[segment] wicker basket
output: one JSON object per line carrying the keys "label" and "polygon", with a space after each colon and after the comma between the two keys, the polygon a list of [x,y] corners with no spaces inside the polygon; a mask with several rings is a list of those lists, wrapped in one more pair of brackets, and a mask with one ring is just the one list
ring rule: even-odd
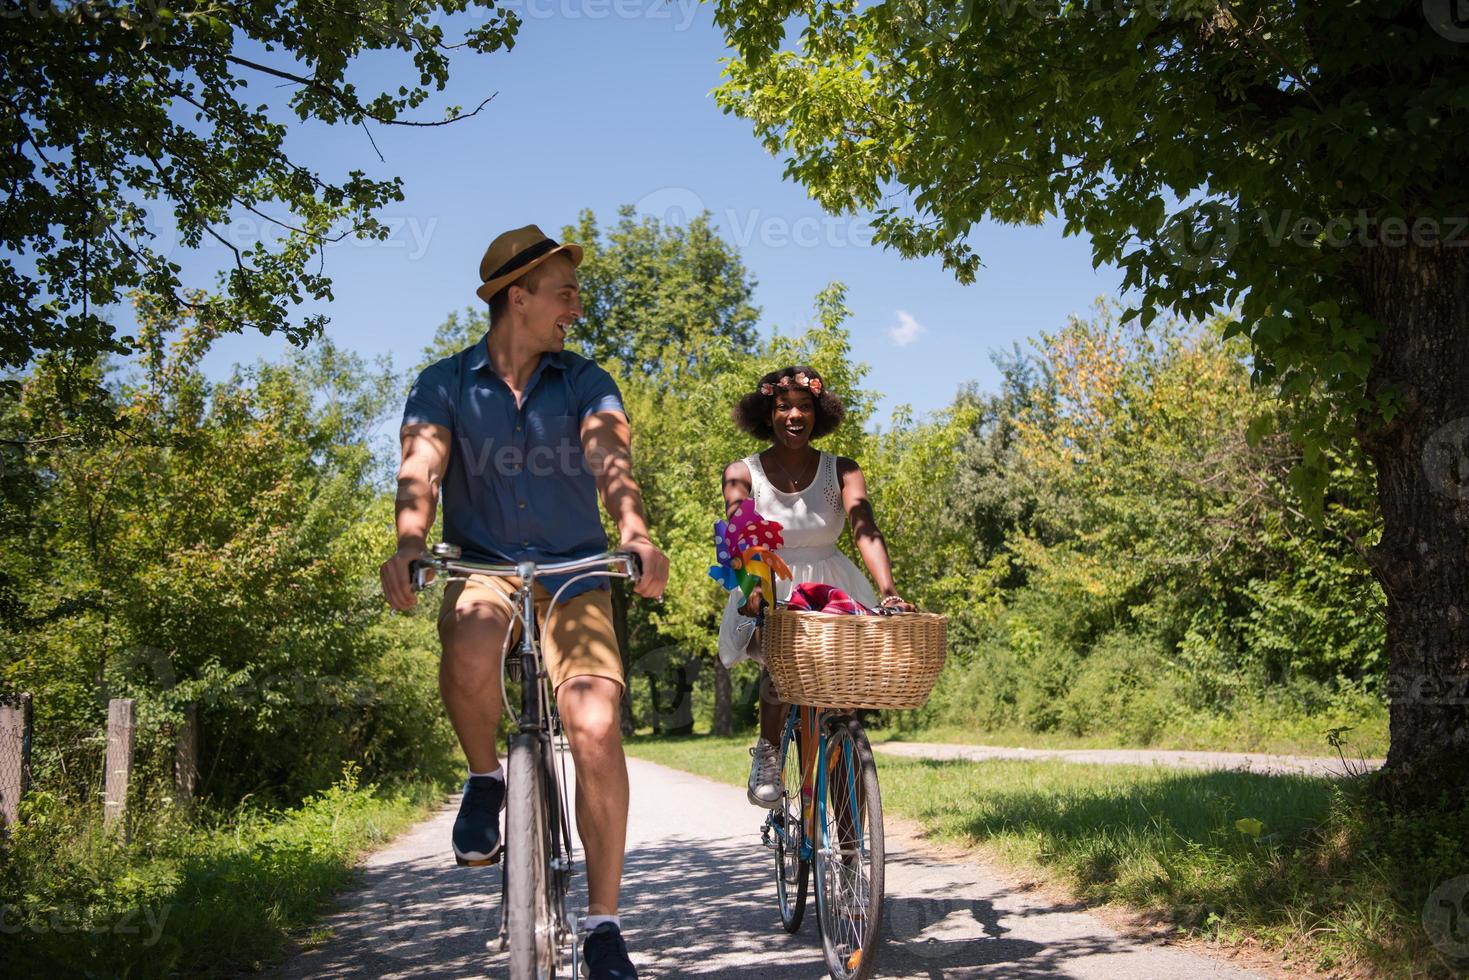
{"label": "wicker basket", "polygon": [[766,614],[761,640],[766,665],[776,689],[784,702],[822,707],[861,708],[917,708],[925,704],[945,660],[947,616],[925,613],[879,616],[835,615],[800,611],[778,610]]}

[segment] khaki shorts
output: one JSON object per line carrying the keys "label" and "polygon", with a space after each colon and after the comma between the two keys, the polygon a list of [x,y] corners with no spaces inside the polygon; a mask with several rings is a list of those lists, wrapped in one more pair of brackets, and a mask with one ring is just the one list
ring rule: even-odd
{"label": "khaki shorts", "polygon": [[[624,687],[623,668],[614,626],[609,589],[591,589],[575,595],[556,607],[547,633],[547,612],[552,596],[538,581],[534,587],[534,604],[541,650],[554,690],[571,677],[589,675],[605,677]],[[451,635],[456,619],[454,612],[479,603],[487,603],[507,616],[521,583],[520,579],[473,575],[448,582],[445,589],[439,615],[439,629],[442,638]],[[512,627],[511,654],[518,650],[520,628],[518,618]]]}

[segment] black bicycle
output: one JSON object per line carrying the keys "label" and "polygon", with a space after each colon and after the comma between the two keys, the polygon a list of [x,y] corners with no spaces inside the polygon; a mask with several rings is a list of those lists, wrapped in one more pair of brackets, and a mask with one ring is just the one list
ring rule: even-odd
{"label": "black bicycle", "polygon": [[[556,614],[556,601],[570,584],[589,577],[624,578],[636,583],[642,569],[637,555],[625,552],[602,554],[585,559],[541,565],[531,562],[491,564],[462,560],[459,547],[441,542],[427,556],[412,563],[410,574],[415,592],[425,588],[429,571],[450,579],[477,575],[520,579],[521,584],[510,603],[513,620],[502,649],[502,696],[514,726],[506,759],[507,813],[502,889],[500,949],[509,949],[511,980],[548,980],[559,975],[566,946],[570,945],[571,977],[579,975],[580,921],[566,910],[566,901],[575,865],[568,800],[564,738],[540,648],[534,609],[533,586],[538,575],[574,575],[554,595],[547,618]],[[517,713],[509,701],[507,678],[521,683],[521,707]],[[522,627],[518,657],[508,656],[516,620]]]}

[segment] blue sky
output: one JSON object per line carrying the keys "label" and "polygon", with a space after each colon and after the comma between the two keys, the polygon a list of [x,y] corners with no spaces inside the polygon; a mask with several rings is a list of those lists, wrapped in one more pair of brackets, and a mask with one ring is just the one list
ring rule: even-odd
{"label": "blue sky", "polygon": [[[446,103],[471,107],[493,92],[494,100],[474,119],[432,129],[374,127],[381,163],[361,129],[293,125],[287,149],[334,180],[359,167],[374,176],[402,175],[406,200],[381,212],[394,232],[387,242],[342,242],[326,251],[326,269],[335,284],[328,334],[339,344],[366,354],[389,353],[398,367],[409,366],[447,313],[473,303],[479,258],[492,236],[503,230],[534,222],[553,235],[585,207],[609,223],[622,203],[668,221],[706,207],[724,236],[735,243],[756,280],[762,328],[794,333],[810,323],[813,297],[830,280],[848,284],[854,355],[871,366],[867,385],[881,392],[880,418],[901,402],[923,413],[943,407],[966,381],[992,389],[997,377],[988,354],[1087,311],[1097,296],[1115,293],[1121,274],[1108,266],[1094,272],[1087,242],[1061,236],[1059,222],[1040,227],[985,226],[972,239],[985,264],[974,284],[960,287],[937,259],[907,260],[872,245],[865,221],[826,215],[798,186],[782,179],[783,162],[765,153],[746,121],[722,114],[711,97],[726,52],[709,6],[675,0],[513,0],[524,22],[513,52],[457,58],[449,91],[423,117],[433,117]],[[223,339],[205,363],[211,374],[223,374],[233,362],[278,355],[285,342],[252,334]],[[360,86],[393,90],[416,77],[405,55],[375,54],[356,69]],[[183,260],[190,271],[220,264],[224,248],[218,246]],[[242,220],[231,231],[246,242],[259,232]],[[270,88],[252,85],[251,99],[272,94]]]}

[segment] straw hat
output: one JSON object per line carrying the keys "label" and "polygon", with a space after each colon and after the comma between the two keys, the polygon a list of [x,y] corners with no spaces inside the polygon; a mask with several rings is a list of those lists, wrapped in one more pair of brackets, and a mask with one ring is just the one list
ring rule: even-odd
{"label": "straw hat", "polygon": [[580,265],[584,252],[580,245],[568,243],[560,244],[547,236],[535,225],[528,226],[506,232],[495,238],[486,251],[478,269],[483,283],[475,292],[486,303],[496,294],[535,267],[555,254],[566,253],[575,265]]}

